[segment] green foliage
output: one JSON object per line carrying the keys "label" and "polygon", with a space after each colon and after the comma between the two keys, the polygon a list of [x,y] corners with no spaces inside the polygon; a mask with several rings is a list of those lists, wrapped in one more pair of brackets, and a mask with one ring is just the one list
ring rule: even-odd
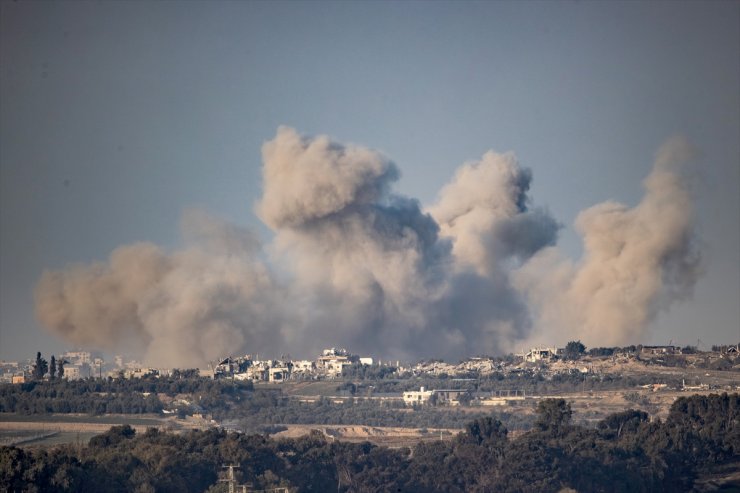
{"label": "green foliage", "polygon": [[571,360],[578,360],[585,351],[586,347],[579,341],[571,341],[567,343],[564,349],[563,358]]}
{"label": "green foliage", "polygon": [[[238,420],[240,429],[249,432],[263,432],[265,426],[276,424],[322,424],[380,426],[424,428],[461,428],[472,419],[480,418],[491,415],[491,411],[478,411],[446,408],[442,409],[429,406],[421,407],[411,412],[398,412],[397,409],[403,405],[396,402],[382,402],[365,400],[349,401],[341,404],[337,404],[328,399],[321,399],[313,403],[305,403],[279,396],[272,393],[268,394],[256,390],[249,398],[241,402],[240,407],[231,410],[232,418]],[[504,422],[509,429],[529,429],[533,422],[530,417],[513,411],[504,411],[496,413],[496,418]]]}
{"label": "green foliage", "polygon": [[545,399],[539,402],[536,410],[537,418],[535,422],[536,428],[542,431],[546,431],[556,435],[561,433],[570,424],[572,416],[572,410],[570,404],[563,399]]}
{"label": "green foliage", "polygon": [[620,439],[623,433],[636,433],[642,423],[648,422],[648,413],[639,410],[629,409],[628,410],[610,415],[606,418],[598,423],[597,428],[604,437]]}
{"label": "green foliage", "polygon": [[563,400],[542,401],[540,413],[542,425],[511,440],[501,422],[488,417],[473,420],[454,441],[421,442],[410,450],[329,440],[319,432],[295,439],[271,440],[259,435],[245,435],[214,429],[175,434],[152,429],[137,434],[129,427],[115,427],[90,441],[88,447],[63,446],[52,450],[0,447],[0,491],[109,492],[143,491],[196,493],[223,491],[224,484],[217,483],[224,463],[238,464],[238,483],[252,483],[255,490],[283,487],[300,492],[490,492],[554,492],[570,490],[596,492],[667,492],[696,490],[696,476],[704,469],[720,463],[737,468],[740,401],[739,394],[681,397],[673,406],[667,420],[649,422],[644,411],[629,410],[607,417],[593,429],[569,425],[570,408]]}
{"label": "green foliage", "polygon": [[110,413],[138,414],[145,413],[160,413],[163,407],[158,395],[162,394],[170,396],[181,394],[191,394],[194,400],[214,414],[228,415],[233,408],[237,408],[253,389],[251,382],[234,382],[199,378],[193,379],[156,378],[134,379],[85,379],[69,381],[57,378],[50,381],[36,381],[20,385],[0,384],[0,412],[10,412],[23,414],[70,413],[105,414]]}
{"label": "green foliage", "polygon": [[136,434],[135,430],[128,425],[123,425],[111,427],[109,431],[103,434],[96,436],[90,439],[89,446],[95,448],[95,447],[102,448],[109,447],[117,444],[124,440],[133,438]]}
{"label": "green foliage", "polygon": [[612,356],[620,348],[611,348],[599,347],[597,348],[593,348],[589,349],[588,354],[593,357],[597,357]]}
{"label": "green foliage", "polygon": [[389,366],[380,366],[366,365],[356,362],[351,365],[347,366],[342,369],[342,377],[350,379],[370,380],[374,381],[398,377],[396,376],[397,368]]}
{"label": "green foliage", "polygon": [[489,445],[498,446],[506,442],[508,431],[499,420],[489,417],[485,417],[473,421],[467,424],[465,428],[465,432],[458,437],[458,442],[465,443],[472,443],[478,446],[485,445]]}
{"label": "green foliage", "polygon": [[44,376],[48,370],[48,364],[46,360],[42,358],[41,353],[37,351],[36,359],[34,364],[32,373],[33,379],[38,381],[42,380]]}

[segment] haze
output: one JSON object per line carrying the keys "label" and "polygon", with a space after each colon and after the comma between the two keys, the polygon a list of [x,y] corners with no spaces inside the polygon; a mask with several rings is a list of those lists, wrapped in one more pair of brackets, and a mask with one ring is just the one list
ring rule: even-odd
{"label": "haze", "polygon": [[323,346],[346,345],[353,350],[398,357],[453,356],[501,352],[538,341],[557,344],[580,337],[587,345],[655,343],[728,343],[740,340],[740,59],[737,3],[217,3],[3,3],[0,19],[0,358],[13,359],[80,346],[131,352],[172,364],[197,363],[231,351],[309,353]]}

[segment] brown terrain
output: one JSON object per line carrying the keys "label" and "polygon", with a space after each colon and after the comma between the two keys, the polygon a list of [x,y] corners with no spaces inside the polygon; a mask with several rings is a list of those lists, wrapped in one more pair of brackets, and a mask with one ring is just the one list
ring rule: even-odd
{"label": "brown terrain", "polygon": [[[686,367],[669,367],[653,364],[649,357],[639,361],[631,357],[585,358],[575,362],[556,361],[547,365],[550,372],[573,370],[592,373],[648,378],[652,385],[614,390],[598,390],[530,396],[523,400],[513,401],[504,406],[453,408],[474,413],[489,410],[493,413],[503,411],[533,415],[539,400],[550,397],[566,399],[571,404],[575,422],[596,422],[610,414],[632,408],[645,410],[653,417],[665,419],[673,402],[681,396],[739,391],[740,387],[740,372],[737,367],[729,371],[708,370],[696,367],[697,362],[706,355],[683,355]],[[58,443],[86,443],[90,437],[108,430],[113,425],[128,424],[139,432],[151,427],[174,431],[209,428],[218,424],[208,419],[189,417],[185,420],[172,417],[119,415],[96,417],[84,415],[60,415],[20,417],[13,415],[0,415],[0,445],[16,444],[24,446],[40,446]],[[333,440],[366,441],[393,447],[409,446],[420,441],[452,439],[460,430],[450,429],[399,428],[356,425],[289,425],[287,429],[274,435],[278,438],[298,437],[316,430]],[[336,381],[317,382],[287,382],[279,386],[285,395],[312,397],[322,395],[331,398],[338,385]],[[686,389],[669,388],[665,382],[685,381]]]}

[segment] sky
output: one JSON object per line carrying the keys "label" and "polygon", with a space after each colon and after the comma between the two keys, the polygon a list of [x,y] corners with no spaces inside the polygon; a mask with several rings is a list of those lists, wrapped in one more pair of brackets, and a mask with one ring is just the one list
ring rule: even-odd
{"label": "sky", "polygon": [[[285,268],[273,255],[276,243],[289,240],[255,213],[267,189],[263,176],[265,142],[280,142],[278,128],[286,126],[305,136],[329,135],[337,143],[353,143],[388,157],[400,171],[393,192],[417,199],[423,208],[432,208],[461,165],[479,159],[489,150],[514,153],[520,165],[531,170],[530,199],[561,225],[557,240],[558,253],[578,265],[585,251],[575,224],[580,212],[607,200],[637,206],[659,149],[667,140],[680,135],[697,151],[691,182],[693,213],[692,244],[701,256],[700,274],[686,293],[656,312],[634,338],[633,344],[720,344],[740,341],[740,2],[514,2],[1,2],[0,12],[0,359],[20,359],[73,348],[78,342],[42,327],[34,312],[34,291],[45,273],[106,261],[117,247],[148,241],[168,252],[183,248],[181,225],[187,211],[198,210],[249,231],[265,246],[255,255],[278,271]],[[564,343],[562,334],[545,343]]]}

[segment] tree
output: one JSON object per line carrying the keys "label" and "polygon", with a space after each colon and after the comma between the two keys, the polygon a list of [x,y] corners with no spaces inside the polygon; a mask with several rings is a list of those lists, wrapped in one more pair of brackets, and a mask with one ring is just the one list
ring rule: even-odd
{"label": "tree", "polygon": [[572,413],[571,405],[563,399],[545,399],[540,401],[536,409],[537,417],[535,424],[536,427],[543,431],[548,431],[555,435],[559,434],[564,428],[570,424]]}
{"label": "tree", "polygon": [[564,358],[566,359],[575,360],[579,359],[581,355],[585,352],[585,346],[579,341],[572,341],[568,342],[564,350]]}
{"label": "tree", "polygon": [[62,379],[64,375],[64,365],[66,361],[62,359],[61,359],[57,361],[57,370],[58,376],[61,380]]}
{"label": "tree", "polygon": [[608,416],[597,424],[597,429],[601,431],[603,435],[614,436],[618,439],[622,436],[623,432],[636,433],[641,423],[649,422],[649,417],[647,413],[640,410],[628,409],[628,410],[612,414]]}
{"label": "tree", "polygon": [[48,370],[48,364],[46,360],[41,357],[41,353],[37,352],[36,360],[33,369],[33,378],[36,380],[42,380],[44,376]]}
{"label": "tree", "polygon": [[56,377],[55,376],[57,368],[56,365],[56,360],[54,355],[52,355],[50,359],[49,370],[50,379],[52,380]]}
{"label": "tree", "polygon": [[499,420],[489,417],[483,417],[468,423],[465,428],[465,433],[458,436],[458,442],[463,443],[472,443],[479,446],[484,445],[498,446],[506,443],[508,431]]}

